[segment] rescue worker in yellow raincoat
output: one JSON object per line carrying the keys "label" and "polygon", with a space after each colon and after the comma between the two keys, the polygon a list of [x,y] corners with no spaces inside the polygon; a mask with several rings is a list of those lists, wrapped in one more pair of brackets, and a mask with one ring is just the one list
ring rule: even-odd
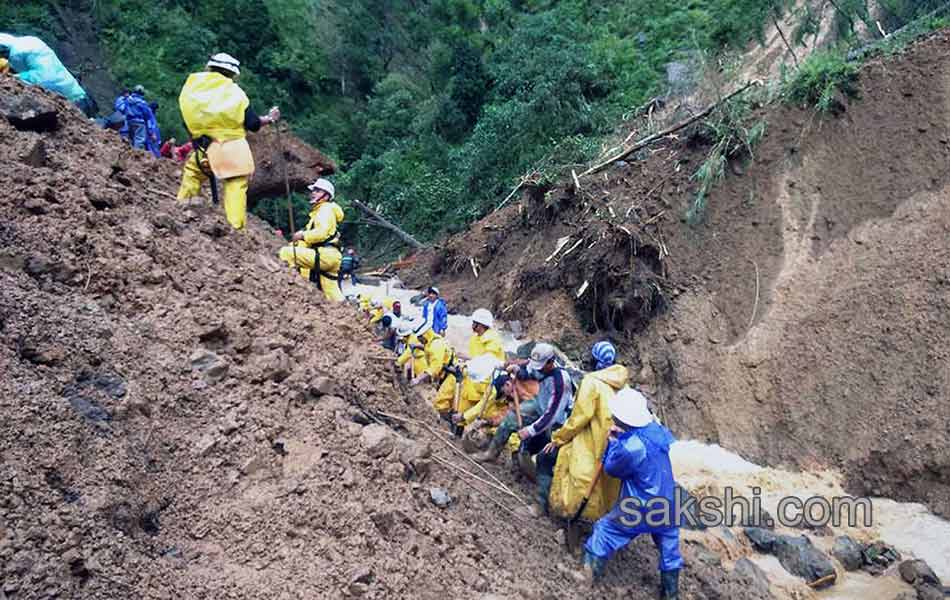
{"label": "rescue worker in yellow raincoat", "polygon": [[396,365],[402,369],[406,376],[406,379],[411,381],[426,371],[428,367],[428,362],[426,356],[425,345],[415,333],[415,329],[412,323],[404,320],[398,325],[396,334],[398,339],[402,340],[404,344],[404,349],[400,355],[396,360]]}
{"label": "rescue worker in yellow raincoat", "polygon": [[[515,395],[518,399],[518,404],[532,399],[537,395],[539,388],[539,382],[532,380],[518,380],[511,377],[506,371],[495,376],[492,385],[492,390],[488,395],[466,411],[458,415],[458,421],[464,426],[470,426],[480,420],[479,427],[487,428],[487,433],[492,434],[505,416],[511,412],[516,412]],[[517,451],[516,445],[513,451]]]}
{"label": "rescue worker in yellow raincoat", "polygon": [[321,178],[309,186],[311,208],[307,225],[304,229],[294,233],[291,245],[282,247],[279,254],[280,259],[286,262],[293,268],[297,268],[303,276],[318,284],[328,300],[335,302],[343,302],[345,298],[339,286],[338,275],[342,257],[338,225],[344,221],[344,213],[341,207],[333,201],[335,192],[333,184],[327,180]]}
{"label": "rescue worker in yellow raincoat", "polygon": [[[477,383],[466,377],[463,368],[461,371],[462,379],[458,405],[454,407],[458,372],[448,375],[442,383],[433,403],[434,407],[443,419],[455,426],[452,420],[453,412],[463,413],[480,401],[491,382],[490,379]],[[474,359],[484,355],[491,355],[500,362],[506,360],[500,334],[493,328],[494,322],[492,314],[486,309],[477,309],[472,316],[472,326],[473,334],[469,341],[468,358]]]}
{"label": "rescue worker in yellow raincoat", "polygon": [[410,385],[415,386],[428,382],[441,382],[441,379],[447,368],[455,362],[455,353],[443,336],[437,334],[433,331],[431,322],[425,319],[415,331],[417,338],[423,343],[426,357],[427,365],[424,371],[416,373]]}
{"label": "rescue worker in yellow raincoat", "polygon": [[374,325],[382,320],[383,316],[389,313],[393,313],[398,318],[402,318],[401,307],[401,303],[390,297],[385,297],[382,299],[374,299],[371,301],[370,324]]}
{"label": "rescue worker in yellow raincoat", "polygon": [[[202,183],[210,177],[221,180],[223,185],[223,202],[227,221],[237,230],[243,229],[246,221],[246,198],[249,177],[255,170],[253,157],[246,139],[246,131],[256,132],[264,125],[276,122],[281,114],[277,107],[272,108],[267,115],[259,117],[251,108],[247,95],[233,80],[240,74],[239,61],[224,52],[211,57],[206,66],[206,71],[190,74],[178,98],[182,116],[194,144],[194,149],[184,163],[181,183],[177,198],[182,201],[199,196]],[[216,188],[212,187],[212,195],[216,200]]]}
{"label": "rescue worker in yellow raincoat", "polygon": [[[596,369],[584,377],[575,398],[571,414],[563,426],[554,432],[550,442],[542,451],[549,453],[559,448],[549,499],[549,510],[555,515],[571,519],[580,506],[600,463],[607,444],[607,435],[613,423],[608,401],[627,384],[629,373],[626,367],[616,364],[616,350],[610,342],[602,341],[595,344],[591,350]],[[602,473],[591,493],[589,501],[582,514],[583,518],[595,521],[607,513],[617,500],[621,481]]]}

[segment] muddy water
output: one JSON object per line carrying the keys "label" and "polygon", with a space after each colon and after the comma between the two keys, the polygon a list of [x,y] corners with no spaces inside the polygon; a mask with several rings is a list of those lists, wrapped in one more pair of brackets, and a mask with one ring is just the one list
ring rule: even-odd
{"label": "muddy water", "polygon": [[[364,285],[352,286],[349,282],[345,283],[342,291],[346,295],[364,294],[374,298],[392,297],[400,302],[402,310],[404,316],[421,318],[422,307],[413,305],[410,300],[419,295],[421,291],[403,288],[398,281],[388,281],[377,285]],[[471,329],[472,323],[469,315],[450,314],[448,320],[448,329],[446,338],[452,347],[463,354],[467,352],[468,343],[472,333]],[[503,328],[499,328],[505,350],[514,354],[521,342]]]}
{"label": "muddy water", "polygon": [[[805,500],[814,496],[829,498],[847,496],[842,489],[840,476],[833,471],[802,473],[758,466],[716,445],[708,445],[693,441],[676,442],[671,450],[671,456],[678,481],[699,496],[714,495],[722,498],[727,485],[737,495],[753,498],[753,488],[759,488],[763,508],[776,517],[778,503],[783,497],[792,496]],[[835,536],[847,534],[860,541],[882,540],[898,549],[905,558],[920,558],[926,561],[943,581],[950,582],[950,522],[935,516],[921,504],[901,503],[888,499],[872,498],[871,527],[832,527]],[[898,593],[912,589],[901,580],[894,566],[885,576],[873,577],[863,572],[847,573],[838,564],[839,578],[835,586],[819,592],[811,591],[800,579],[790,576],[775,558],[754,554],[749,557],[768,574],[775,592],[788,598],[820,598],[824,600],[892,600]],[[830,555],[833,538],[812,536],[812,542]],[[803,532],[798,529],[778,528],[783,533],[798,535]]]}

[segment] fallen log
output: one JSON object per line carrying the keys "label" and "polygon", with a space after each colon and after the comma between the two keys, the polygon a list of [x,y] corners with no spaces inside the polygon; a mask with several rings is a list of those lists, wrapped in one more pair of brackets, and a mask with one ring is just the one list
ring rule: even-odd
{"label": "fallen log", "polygon": [[361,201],[352,198],[348,201],[377,222],[380,226],[393,232],[401,239],[409,245],[417,249],[422,249],[426,246],[413,237],[413,236],[386,219],[376,211]]}
{"label": "fallen log", "polygon": [[759,85],[761,82],[754,80],[747,83],[742,87],[717,102],[711,104],[701,112],[664,130],[648,136],[615,156],[590,168],[577,176],[578,179],[598,172],[606,168],[615,162],[621,160],[658,140],[668,136],[706,117],[718,107],[755,85]]}

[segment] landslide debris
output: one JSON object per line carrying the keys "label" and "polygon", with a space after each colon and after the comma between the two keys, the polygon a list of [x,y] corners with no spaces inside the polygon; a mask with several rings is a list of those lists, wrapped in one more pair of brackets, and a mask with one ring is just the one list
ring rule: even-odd
{"label": "landslide debris", "polygon": [[[575,562],[558,548],[555,526],[544,521],[515,522],[443,465],[455,456],[422,427],[377,422],[376,411],[425,417],[427,408],[416,400],[406,401],[394,384],[388,362],[349,306],[329,306],[308,282],[290,275],[274,256],[281,241],[253,216],[245,233],[231,231],[217,207],[177,204],[171,197],[179,182],[176,165],[127,148],[113,133],[98,130],[67,102],[9,79],[0,79],[0,97],[38,98],[55,106],[59,128],[53,133],[17,129],[5,119],[0,126],[0,362],[0,596],[15,600],[53,597],[95,599],[370,597],[436,598],[486,595],[579,598],[590,595],[569,576]],[[655,549],[643,538],[613,563],[601,597],[652,598],[658,584]],[[689,546],[683,591],[692,598],[769,598],[767,590],[747,591],[742,577],[694,560]]]}

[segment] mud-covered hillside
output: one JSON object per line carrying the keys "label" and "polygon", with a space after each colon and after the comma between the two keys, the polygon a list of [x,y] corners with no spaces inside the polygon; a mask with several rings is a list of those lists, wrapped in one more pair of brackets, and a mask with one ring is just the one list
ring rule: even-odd
{"label": "mud-covered hillside", "polygon": [[[691,177],[709,150],[706,140],[688,129],[603,172],[545,193],[531,193],[416,261],[407,276],[411,281],[441,280],[443,292],[462,308],[488,302],[504,320],[519,320],[532,337],[551,339],[579,352],[594,338],[609,335],[625,342],[627,360],[640,368],[637,381],[655,394],[661,412],[679,435],[706,438],[765,462],[838,467],[847,475],[851,492],[922,501],[944,515],[950,514],[950,453],[947,446],[950,388],[948,303],[950,299],[950,194],[948,97],[950,34],[945,29],[893,56],[874,58],[860,70],[857,98],[842,101],[834,115],[774,105],[762,109],[767,132],[749,160],[728,164],[726,180],[712,190],[703,223],[692,226],[684,218],[699,185]],[[559,239],[570,238],[556,255]]]}
{"label": "mud-covered hillside", "polygon": [[[437,422],[424,402],[393,384],[390,356],[377,347],[352,307],[327,305],[310,283],[291,275],[275,256],[281,241],[254,216],[243,233],[231,231],[218,207],[174,202],[179,175],[174,164],[128,149],[114,134],[100,131],[63,100],[3,78],[0,91],[0,359],[0,598],[17,599],[397,597],[436,598],[494,594],[524,597],[585,597],[591,593],[570,576],[577,562],[559,547],[555,525],[514,514],[531,496],[498,467],[480,474],[515,489],[513,498],[458,471],[475,470],[427,426],[386,418],[383,413]],[[643,539],[612,565],[602,597],[652,598],[658,583],[655,548]],[[761,588],[747,589],[744,577],[698,560],[696,546],[683,545],[688,565],[682,587],[694,598],[768,598]],[[432,501],[433,489],[447,492],[451,503],[442,509]]]}

